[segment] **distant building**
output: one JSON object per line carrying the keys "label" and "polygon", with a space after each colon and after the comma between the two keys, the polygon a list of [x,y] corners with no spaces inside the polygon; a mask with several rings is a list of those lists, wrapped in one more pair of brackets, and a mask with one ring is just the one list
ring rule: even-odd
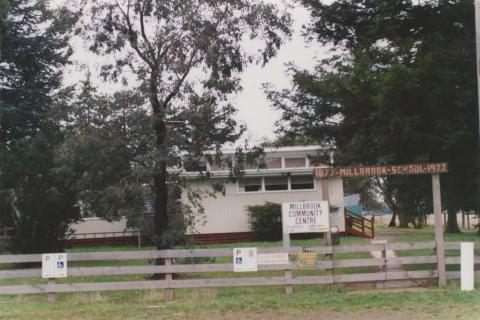
{"label": "distant building", "polygon": [[[205,209],[206,220],[205,224],[197,223],[195,228],[200,234],[194,236],[198,241],[216,239],[220,241],[224,239],[249,238],[250,230],[246,207],[252,205],[259,205],[269,202],[278,203],[300,201],[322,201],[322,186],[321,179],[314,177],[313,172],[314,167],[324,167],[328,165],[312,163],[311,159],[318,155],[322,150],[320,146],[296,146],[294,147],[266,148],[264,158],[264,166],[251,166],[245,169],[242,177],[233,182],[228,179],[230,171],[215,164],[205,161],[203,166],[208,173],[211,179],[217,179],[223,182],[225,190],[224,195],[220,194],[216,197],[207,197],[202,202]],[[337,226],[341,232],[345,230],[343,215],[343,184],[341,178],[330,178],[328,184],[330,206],[338,208],[331,216],[331,225]],[[196,172],[186,172],[182,175],[190,179],[187,184],[189,188],[200,190],[208,188],[208,183],[193,179],[200,173]],[[234,151],[223,151],[223,157],[233,156]],[[182,198],[184,202],[188,202],[187,196],[184,192]]]}

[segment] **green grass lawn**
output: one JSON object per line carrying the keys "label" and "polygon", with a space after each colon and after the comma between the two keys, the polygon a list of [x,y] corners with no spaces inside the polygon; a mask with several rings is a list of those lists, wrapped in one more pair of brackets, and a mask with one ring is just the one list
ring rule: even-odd
{"label": "green grass lawn", "polygon": [[130,319],[269,319],[445,319],[478,319],[480,295],[480,291],[465,293],[459,291],[458,287],[454,282],[446,290],[432,289],[423,289],[419,291],[384,291],[348,292],[341,286],[326,287],[322,286],[297,286],[293,295],[286,296],[282,287],[229,288],[209,289],[180,289],[175,291],[175,300],[171,302],[164,302],[162,290],[142,291],[129,291],[101,293],[58,294],[56,303],[48,304],[45,295],[11,296],[0,297],[0,319]]}

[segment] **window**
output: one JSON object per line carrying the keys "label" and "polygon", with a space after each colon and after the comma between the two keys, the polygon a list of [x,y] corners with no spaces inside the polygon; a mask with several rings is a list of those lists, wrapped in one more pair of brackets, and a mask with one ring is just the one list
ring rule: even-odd
{"label": "window", "polygon": [[273,191],[284,190],[288,190],[288,177],[284,176],[280,176],[282,177],[266,177],[265,180],[265,191]]}
{"label": "window", "polygon": [[246,170],[256,169],[257,167],[257,166],[256,162],[249,162],[245,161],[244,163],[243,161],[243,169]]}
{"label": "window", "polygon": [[243,178],[239,180],[238,187],[240,192],[257,192],[262,191],[262,178]]}
{"label": "window", "polygon": [[207,164],[206,160],[200,159],[201,160],[196,159],[188,158],[183,160],[183,165],[184,169],[188,172],[206,172],[207,170]]}
{"label": "window", "polygon": [[242,193],[255,192],[264,192],[287,191],[315,190],[314,176],[310,175],[296,175],[292,176],[283,176],[261,177],[250,177],[242,178],[238,180],[238,192]]}
{"label": "window", "polygon": [[273,157],[271,158],[266,158],[265,160],[265,164],[267,169],[277,169],[282,168],[282,164],[281,157]]}
{"label": "window", "polygon": [[212,171],[228,171],[229,169],[228,164],[225,162],[228,160],[224,159],[219,159],[221,160],[213,160],[210,165],[211,172]]}
{"label": "window", "polygon": [[309,156],[310,167],[314,167],[319,166],[323,164],[329,164],[330,162],[330,156],[327,154],[323,154],[321,155]]}
{"label": "window", "polygon": [[307,190],[314,189],[314,181],[313,176],[291,176],[290,180],[291,184],[291,190]]}
{"label": "window", "polygon": [[305,167],[306,165],[306,158],[302,157],[304,158],[286,158],[285,161],[285,166],[286,168]]}

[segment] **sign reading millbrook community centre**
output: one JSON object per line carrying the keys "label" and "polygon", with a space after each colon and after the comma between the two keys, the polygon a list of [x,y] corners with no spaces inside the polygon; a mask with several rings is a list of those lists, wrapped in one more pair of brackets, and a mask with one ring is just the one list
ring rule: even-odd
{"label": "sign reading millbrook community centre", "polygon": [[404,175],[427,174],[444,173],[448,172],[448,163],[425,163],[423,164],[415,164],[395,165],[373,166],[351,167],[316,168],[314,170],[315,177],[319,178],[338,177],[374,176],[377,175]]}
{"label": "sign reading millbrook community centre", "polygon": [[293,233],[313,233],[329,232],[329,207],[327,201],[309,201],[307,202],[291,202],[282,204],[282,218],[283,232],[288,234]]}

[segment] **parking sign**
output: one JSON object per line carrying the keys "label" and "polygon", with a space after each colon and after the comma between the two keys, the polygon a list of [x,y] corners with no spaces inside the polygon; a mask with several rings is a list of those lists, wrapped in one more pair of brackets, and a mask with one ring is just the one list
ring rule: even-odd
{"label": "parking sign", "polygon": [[233,248],[233,256],[234,272],[253,272],[258,270],[257,257],[257,248]]}
{"label": "parking sign", "polygon": [[52,254],[42,254],[42,278],[62,278],[67,277],[67,253],[54,253]]}

